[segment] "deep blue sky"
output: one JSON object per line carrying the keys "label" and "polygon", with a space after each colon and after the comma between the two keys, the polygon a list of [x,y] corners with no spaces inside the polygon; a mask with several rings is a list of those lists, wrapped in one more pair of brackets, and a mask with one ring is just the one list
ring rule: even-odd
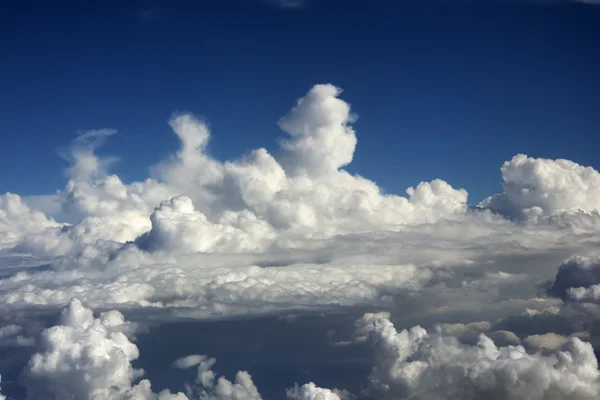
{"label": "deep blue sky", "polygon": [[210,150],[219,159],[236,158],[249,149],[263,146],[274,150],[280,132],[275,123],[312,84],[328,82],[344,88],[343,97],[360,117],[355,126],[359,141],[354,163],[348,169],[379,182],[389,192],[403,192],[407,186],[438,177],[469,191],[471,203],[500,190],[500,164],[520,151],[536,157],[565,158],[600,169],[600,6],[571,2],[523,2],[490,5],[490,1],[418,1],[386,0],[358,1],[316,0],[302,9],[283,9],[261,0],[176,1],[118,1],[114,0],[42,1],[15,0],[4,3],[0,16],[0,192],[11,191],[25,195],[51,193],[64,186],[64,163],[55,150],[69,143],[77,131],[98,128],[116,128],[120,133],[110,139],[103,152],[124,158],[114,169],[125,181],[147,177],[147,168],[178,146],[166,122],[173,111],[191,111],[207,118],[214,132]]}

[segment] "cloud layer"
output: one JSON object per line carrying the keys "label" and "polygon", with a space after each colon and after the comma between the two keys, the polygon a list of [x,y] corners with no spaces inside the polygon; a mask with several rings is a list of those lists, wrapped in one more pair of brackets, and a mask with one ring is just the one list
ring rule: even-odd
{"label": "cloud layer", "polygon": [[[490,196],[476,207],[467,206],[468,192],[439,179],[417,183],[402,195],[385,193],[375,182],[344,170],[352,161],[358,138],[352,124],[357,117],[336,86],[325,84],[313,86],[278,122],[284,134],[275,153],[258,147],[237,160],[217,161],[206,149],[212,134],[204,120],[190,114],[176,114],[168,122],[181,144],[175,153],[150,168],[147,180],[126,183],[109,171],[116,158],[98,156],[95,149],[117,131],[106,128],[82,133],[62,155],[70,164],[65,189],[42,198],[30,199],[9,192],[0,198],[0,346],[34,352],[21,377],[29,398],[218,399],[257,399],[262,397],[248,373],[240,372],[231,382],[212,373],[213,359],[198,354],[175,361],[176,369],[198,368],[198,376],[185,393],[155,392],[135,364],[139,354],[132,335],[135,324],[160,323],[246,316],[346,313],[383,310],[363,318],[357,337],[332,339],[332,346],[354,346],[360,341],[375,344],[375,366],[364,395],[399,398],[586,399],[597,394],[596,360],[586,340],[596,343],[600,284],[597,251],[600,240],[600,172],[567,160],[536,159],[518,154],[501,167],[503,193]],[[345,399],[352,395],[343,390],[320,388],[315,383],[289,382],[287,396],[296,399]],[[57,325],[51,326],[46,319],[66,306]],[[391,319],[405,327],[426,326],[397,331]]]}

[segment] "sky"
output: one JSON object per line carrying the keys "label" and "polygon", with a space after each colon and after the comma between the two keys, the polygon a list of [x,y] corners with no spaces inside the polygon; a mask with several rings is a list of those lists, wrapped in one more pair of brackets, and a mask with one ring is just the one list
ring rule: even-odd
{"label": "sky", "polygon": [[13,1],[0,12],[1,79],[0,236],[0,400],[598,400],[600,393],[600,170],[598,163],[600,4],[596,1],[425,1],[244,0],[213,1]]}
{"label": "sky", "polygon": [[0,129],[4,136],[0,169],[0,190],[30,195],[53,193],[67,182],[61,172],[67,165],[57,154],[82,130],[108,128],[120,131],[101,150],[123,159],[113,169],[128,182],[147,176],[147,167],[177,148],[177,140],[169,131],[167,122],[173,112],[189,111],[207,120],[214,132],[209,151],[218,159],[236,159],[257,145],[273,150],[282,134],[276,122],[295,98],[316,83],[331,83],[342,88],[358,117],[356,128],[360,144],[350,171],[360,173],[394,194],[423,180],[441,178],[469,191],[472,204],[499,190],[498,166],[518,152],[546,158],[564,158],[597,168],[597,128],[599,124],[600,68],[600,10],[591,3],[556,2],[402,1],[307,1],[302,3],[252,0],[196,1],[33,1],[13,1],[2,7],[0,35],[2,90],[0,94]]}

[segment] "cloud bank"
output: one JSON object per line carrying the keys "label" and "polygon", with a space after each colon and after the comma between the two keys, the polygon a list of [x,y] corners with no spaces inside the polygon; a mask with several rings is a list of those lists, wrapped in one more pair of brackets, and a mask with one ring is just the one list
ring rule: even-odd
{"label": "cloud bank", "polygon": [[[600,172],[567,160],[536,159],[518,154],[501,167],[503,193],[492,195],[475,207],[467,206],[468,192],[439,179],[417,183],[402,195],[386,193],[373,181],[343,169],[351,164],[358,141],[353,125],[357,117],[337,86],[323,84],[312,87],[278,122],[284,134],[275,153],[257,147],[239,159],[220,161],[206,150],[212,134],[204,120],[191,114],[175,114],[168,122],[181,144],[175,153],[150,168],[148,179],[126,183],[109,171],[116,158],[97,156],[96,149],[117,131],[106,128],[82,133],[62,155],[69,163],[65,188],[42,199],[29,199],[7,192],[0,199],[0,347],[33,352],[19,380],[30,398],[257,399],[262,397],[248,373],[242,371],[231,381],[212,372],[213,359],[193,352],[186,358],[168,361],[178,369],[198,368],[198,375],[185,392],[155,391],[136,365],[139,353],[132,334],[134,327],[189,321],[285,315],[345,313],[349,316],[370,311],[355,338],[341,337],[330,342],[340,348],[369,342],[375,346],[374,368],[363,394],[319,387],[317,382],[289,382],[287,396],[296,399],[346,399],[356,395],[397,398],[587,399],[597,395],[596,359],[586,340],[596,344],[600,280],[598,254],[600,218]],[[63,309],[58,325],[50,325],[47,318]],[[422,326],[397,332],[392,320],[405,327]]]}

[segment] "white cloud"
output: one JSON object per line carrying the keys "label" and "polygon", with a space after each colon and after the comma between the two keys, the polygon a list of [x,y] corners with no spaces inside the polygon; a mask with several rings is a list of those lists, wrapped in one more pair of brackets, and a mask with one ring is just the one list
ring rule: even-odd
{"label": "white cloud", "polygon": [[50,219],[49,219],[42,213],[36,210],[30,209],[22,200],[20,196],[12,193],[7,193],[0,196],[0,248],[9,248],[19,244],[20,240],[27,234],[43,232],[46,228],[59,227],[61,225]]}
{"label": "white cloud", "polygon": [[540,158],[536,159],[519,154],[503,164],[501,169],[503,181],[504,193],[488,198],[481,203],[480,207],[487,207],[508,215],[518,216],[531,214],[535,215],[550,215],[556,212],[575,210],[600,211],[600,173],[591,167],[585,167],[571,161],[562,159],[553,160]]}
{"label": "white cloud", "polygon": [[100,129],[87,131],[79,135],[73,142],[69,152],[62,153],[62,157],[69,162],[71,166],[68,171],[69,175],[74,179],[79,180],[89,180],[103,177],[106,173],[107,169],[118,159],[114,158],[98,158],[93,151],[102,145],[106,138],[117,133],[115,129]]}
{"label": "white cloud", "polygon": [[281,144],[284,151],[283,160],[286,170],[293,176],[306,174],[310,176],[318,176],[336,172],[340,168],[349,164],[352,160],[357,141],[355,133],[350,124],[354,119],[350,113],[350,105],[337,97],[342,91],[332,85],[315,85],[304,98],[299,99],[295,107],[278,122],[280,127],[292,137],[288,140],[283,140]]}
{"label": "white cloud", "polygon": [[18,325],[11,324],[1,327],[0,328],[0,347],[7,346],[17,346],[28,347],[34,345],[34,339],[28,335],[24,328]]}
{"label": "white cloud", "polygon": [[132,368],[131,361],[139,357],[138,348],[118,329],[126,323],[119,312],[108,312],[95,320],[91,310],[86,308],[77,300],[73,300],[61,314],[60,324],[44,331],[41,336],[39,345],[40,351],[33,355],[25,371],[25,380],[29,398],[65,399],[72,398],[105,398],[116,397],[128,389],[133,379],[140,376],[143,372]]}
{"label": "white cloud", "polygon": [[556,351],[547,355],[527,353],[522,346],[497,347],[491,339],[482,334],[476,346],[462,345],[456,338],[430,334],[420,326],[398,332],[387,318],[363,319],[365,325],[360,334],[366,329],[370,330],[369,340],[375,349],[375,365],[370,376],[371,389],[380,398],[445,399],[451,398],[470,399],[537,399],[541,400],[558,399],[595,399],[600,393],[600,374],[592,346],[576,338],[569,339]]}
{"label": "white cloud", "polygon": [[297,386],[287,391],[287,397],[292,400],[340,400],[340,396],[334,391],[329,389],[317,387],[314,383],[310,382],[299,387]]}
{"label": "white cloud", "polygon": [[[116,131],[106,130],[84,132],[63,156],[71,163],[66,188],[54,195],[25,199],[10,193],[0,196],[0,346],[31,346],[34,336],[21,319],[33,310],[53,311],[70,303],[60,324],[45,331],[26,373],[31,396],[61,397],[64,389],[83,398],[91,394],[134,399],[185,398],[183,394],[153,393],[148,380],[137,381],[137,348],[114,322],[127,326],[118,311],[96,317],[72,298],[78,298],[89,307],[122,311],[166,321],[305,311],[314,313],[333,310],[382,309],[387,313],[365,315],[355,341],[365,340],[400,313],[408,325],[439,326],[435,336],[418,327],[399,335],[391,325],[384,329],[393,348],[413,358],[382,361],[372,383],[385,393],[411,393],[431,400],[457,379],[450,370],[472,373],[472,387],[485,393],[495,387],[487,378],[507,384],[496,398],[525,398],[509,379],[514,373],[526,375],[528,395],[540,394],[531,365],[539,366],[548,376],[548,386],[567,392],[553,368],[561,362],[567,377],[576,368],[588,374],[587,347],[568,335],[592,336],[593,324],[582,322],[571,308],[599,301],[598,259],[584,256],[565,262],[556,275],[555,265],[574,253],[591,255],[598,245],[600,173],[566,160],[533,159],[520,154],[503,165],[504,193],[483,201],[484,210],[467,208],[468,193],[436,178],[407,189],[406,196],[384,193],[375,182],[344,170],[353,159],[358,137],[352,126],[355,117],[338,87],[316,84],[278,123],[286,134],[273,154],[261,147],[236,160],[218,161],[207,152],[212,132],[205,121],[190,114],[177,114],[168,122],[181,143],[178,152],[152,168],[148,180],[127,183],[108,171],[115,159],[97,156],[95,149]],[[191,389],[194,395],[220,399],[260,398],[248,373],[241,372],[233,381],[214,377],[211,358],[197,355],[175,361],[178,368],[200,367],[202,375]],[[345,398],[345,392],[305,384],[288,392],[296,398]],[[526,355],[520,348],[503,345],[518,344],[545,352],[543,356]],[[432,378],[444,378],[429,392],[418,392]],[[544,284],[554,279],[551,292],[567,302],[545,295]],[[571,364],[560,360],[568,347],[575,357]],[[511,356],[519,357],[521,367],[499,361]],[[574,394],[582,393],[586,377],[580,376]],[[467,359],[480,370],[464,367]],[[455,390],[467,390],[461,380]]]}
{"label": "white cloud", "polygon": [[188,391],[188,396],[192,398],[198,398],[204,400],[261,400],[261,396],[258,391],[250,375],[245,371],[238,371],[233,382],[222,376],[215,380],[216,375],[211,369],[216,361],[214,358],[203,357],[199,362],[195,386],[189,386]]}
{"label": "white cloud", "polygon": [[183,369],[187,369],[198,365],[205,361],[206,361],[206,356],[200,355],[190,355],[176,360],[172,365],[176,368]]}
{"label": "white cloud", "polygon": [[[291,309],[325,308],[363,304],[391,304],[391,294],[411,292],[420,288],[431,278],[432,272],[426,268],[418,268],[414,265],[371,265],[367,264],[341,265],[300,264],[268,268],[248,265],[247,255],[240,255],[241,266],[227,265],[220,267],[197,255],[187,261],[163,254],[149,254],[130,246],[118,251],[100,248],[90,253],[91,260],[82,255],[80,260],[66,259],[65,270],[39,272],[30,274],[23,272],[0,282],[0,299],[8,308],[21,309],[37,305],[62,306],[76,295],[94,307],[123,305],[163,308],[172,307],[198,318],[214,315],[233,315]],[[74,264],[79,266],[75,271],[68,267]]]}
{"label": "white cloud", "polygon": [[[138,239],[137,243],[141,248],[149,250],[165,250],[171,252],[181,251],[189,253],[198,252],[212,252],[216,251],[229,252],[260,251],[275,237],[273,230],[266,222],[259,220],[251,213],[238,213],[227,224],[211,223],[205,215],[195,209],[190,198],[185,196],[179,196],[162,202],[155,210],[150,217],[152,228],[149,232]],[[222,218],[226,219],[228,214]]]}
{"label": "white cloud", "polygon": [[[23,381],[26,387],[28,399],[87,399],[92,398],[100,400],[118,399],[129,400],[188,400],[187,396],[182,393],[173,394],[168,389],[157,394],[152,392],[150,383],[147,379],[134,384],[143,375],[143,371],[133,367],[131,363],[139,357],[138,347],[124,334],[133,330],[118,311],[109,311],[94,319],[93,311],[83,306],[79,300],[75,299],[62,311],[59,324],[43,331],[39,339],[38,347],[39,351],[32,356],[23,373]],[[195,387],[190,387],[190,393],[199,395],[198,399],[239,400],[261,400],[249,374],[243,371],[238,372],[234,383],[222,377],[215,381],[215,373],[210,369],[216,360],[201,356],[190,356],[175,362],[177,368],[188,368],[198,364],[198,376]]]}

